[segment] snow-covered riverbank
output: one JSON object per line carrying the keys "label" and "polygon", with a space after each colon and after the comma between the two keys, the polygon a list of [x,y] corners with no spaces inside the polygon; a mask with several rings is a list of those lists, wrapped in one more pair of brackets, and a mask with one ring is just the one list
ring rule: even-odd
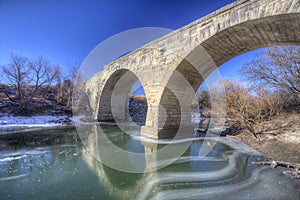
{"label": "snow-covered riverbank", "polygon": [[29,117],[25,116],[15,116],[3,115],[5,116],[0,116],[0,125],[11,125],[9,126],[16,125],[51,125],[56,124],[56,125],[60,124],[64,124],[72,122],[71,121],[71,119],[69,117],[65,116],[33,116]]}
{"label": "snow-covered riverbank", "polygon": [[25,116],[16,116],[4,115],[0,115],[0,133],[7,132],[22,130],[26,129],[37,128],[54,127],[59,126],[72,125],[73,123],[73,119],[67,116],[46,116],[48,115],[42,116],[33,116],[29,117]]}

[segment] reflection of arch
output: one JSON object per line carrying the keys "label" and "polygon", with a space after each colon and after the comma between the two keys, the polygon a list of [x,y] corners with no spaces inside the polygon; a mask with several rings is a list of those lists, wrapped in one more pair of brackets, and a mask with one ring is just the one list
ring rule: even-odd
{"label": "reflection of arch", "polygon": [[[224,138],[211,138],[207,140],[200,138],[194,141],[190,148],[170,166],[156,171],[134,174],[136,173],[127,173],[107,167],[97,160],[99,160],[99,144],[102,140],[98,138],[99,131],[95,125],[88,125],[84,130],[91,128],[88,138],[84,143],[88,151],[83,151],[83,158],[92,171],[98,176],[99,180],[107,191],[113,198],[120,199],[183,199],[189,197],[196,199],[215,199],[221,196],[227,199],[234,199],[242,197],[247,198],[247,194],[253,194],[253,199],[261,197],[268,199],[283,198],[290,194],[292,200],[299,195],[290,178],[284,176],[281,172],[265,166],[251,165],[252,161],[262,154],[237,141]],[[168,160],[160,160],[157,143],[150,143],[149,140],[141,141],[145,148],[144,152],[149,154],[145,156],[146,168],[153,168],[157,169],[162,165]],[[201,152],[216,140],[218,140],[218,142],[206,157],[201,157]],[[267,189],[275,192],[266,192],[266,185],[268,185]],[[125,161],[123,160],[118,164],[122,165]],[[270,182],[275,183],[282,183],[280,184],[270,184]],[[179,142],[186,142],[185,139]],[[283,183],[286,187],[281,187]],[[137,161],[136,165],[140,164]]]}
{"label": "reflection of arch", "polygon": [[[145,199],[144,196],[149,194],[148,188],[145,188],[145,186],[148,182],[156,177],[156,172],[151,173],[128,173],[113,169],[103,164],[97,160],[101,159],[101,154],[99,146],[105,144],[101,144],[102,138],[99,136],[101,131],[97,125],[88,125],[83,126],[81,131],[87,131],[89,134],[85,138],[81,137],[82,141],[84,145],[89,151],[83,151],[83,157],[87,164],[95,173],[98,177],[100,182],[108,191],[112,196],[113,198],[120,199]],[[155,158],[157,146],[152,144],[148,145],[148,143],[144,143],[140,145],[143,145],[144,151],[149,153],[145,159],[145,167],[150,167],[155,166],[156,159]],[[109,135],[111,130],[110,129],[116,130],[116,127],[103,126],[103,131]],[[123,139],[123,143],[118,147],[122,148],[126,148],[126,143]],[[125,162],[121,162],[119,164],[121,165]],[[128,160],[130,163],[130,159],[128,156]]]}
{"label": "reflection of arch", "polygon": [[132,72],[126,69],[121,69],[113,72],[106,81],[102,90],[100,94],[99,102],[98,115],[98,120],[101,121],[119,122],[123,122],[130,119],[127,106],[128,102],[128,95],[130,92],[131,86],[139,80],[137,76]]}

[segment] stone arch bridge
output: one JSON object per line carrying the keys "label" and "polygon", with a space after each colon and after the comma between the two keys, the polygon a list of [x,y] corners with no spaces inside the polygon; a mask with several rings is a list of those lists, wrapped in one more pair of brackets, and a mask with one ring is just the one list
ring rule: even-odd
{"label": "stone arch bridge", "polygon": [[191,121],[190,106],[196,90],[209,74],[225,62],[241,54],[254,49],[276,45],[300,44],[300,0],[239,0],[212,13],[142,47],[131,53],[126,55],[107,65],[102,72],[98,73],[86,82],[86,88],[89,92],[89,101],[95,118],[100,121],[110,121],[121,122],[126,119],[127,113],[125,107],[127,96],[132,85],[139,80],[143,86],[147,100],[148,108],[145,126],[141,128],[148,130],[146,136],[154,138],[166,138],[173,137],[178,132],[169,130],[177,130],[183,127],[189,127]]}

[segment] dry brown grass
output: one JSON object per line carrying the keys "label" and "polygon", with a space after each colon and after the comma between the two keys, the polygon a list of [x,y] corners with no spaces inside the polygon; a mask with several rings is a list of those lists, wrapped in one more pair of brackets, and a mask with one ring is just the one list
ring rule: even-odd
{"label": "dry brown grass", "polygon": [[264,154],[271,159],[292,162],[300,163],[300,114],[286,114],[275,118],[270,121],[261,124],[261,129],[265,129],[264,130],[259,139],[256,138],[247,132],[241,132],[237,137],[242,141],[246,143]]}

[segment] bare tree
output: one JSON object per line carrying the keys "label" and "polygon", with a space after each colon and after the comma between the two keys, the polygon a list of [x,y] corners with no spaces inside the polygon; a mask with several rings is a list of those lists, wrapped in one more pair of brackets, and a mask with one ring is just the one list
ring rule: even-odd
{"label": "bare tree", "polygon": [[206,108],[210,108],[211,106],[211,101],[209,92],[206,90],[202,89],[199,93],[198,95],[197,93],[197,99],[199,107],[199,108],[203,109]]}
{"label": "bare tree", "polygon": [[39,57],[35,60],[30,60],[23,56],[11,54],[11,61],[7,64],[1,66],[2,75],[6,83],[10,84],[15,91],[14,93],[10,93],[6,91],[4,91],[5,94],[10,100],[19,104],[21,110],[26,110],[38,92],[42,87],[47,87],[52,84],[56,77],[58,72],[59,67],[55,67],[51,65],[49,61],[48,61],[42,57]]}
{"label": "bare tree", "polygon": [[62,104],[63,102],[63,95],[62,86],[62,82],[63,78],[61,69],[59,68],[58,72],[57,70],[56,85],[57,94],[56,98],[57,104]]}
{"label": "bare tree", "polygon": [[300,103],[300,46],[286,46],[284,47],[272,47],[267,49],[261,54],[257,55],[256,59],[244,65],[242,70],[240,71],[242,75],[245,75],[247,79],[253,83],[257,86],[264,87],[268,87],[274,89],[281,90],[295,96]]}
{"label": "bare tree", "polygon": [[256,90],[255,105],[256,103],[257,112],[257,116],[259,120],[259,121],[270,120],[275,116],[277,116],[281,114],[288,99],[284,94],[279,91],[271,91],[260,88]]}
{"label": "bare tree", "polygon": [[15,91],[15,95],[13,95],[7,91],[3,91],[6,96],[12,101],[14,102],[18,102],[21,106],[25,106],[25,97],[24,99],[25,93],[24,88],[31,82],[30,75],[30,73],[29,60],[25,57],[17,55],[11,55],[11,62],[6,65],[2,65],[1,68],[2,72],[2,76],[6,83],[10,84],[13,88]]}
{"label": "bare tree", "polygon": [[80,65],[76,63],[72,64],[70,64],[68,65],[68,69],[69,69],[67,77],[64,78],[70,80],[74,85],[76,81],[76,79],[80,79],[81,78],[79,74],[79,69]]}
{"label": "bare tree", "polygon": [[258,137],[254,129],[254,125],[256,121],[256,115],[254,102],[249,90],[242,87],[240,83],[231,81],[224,80],[225,91],[226,90],[227,113],[229,124],[235,128],[236,129],[246,129],[256,137]]}
{"label": "bare tree", "polygon": [[211,108],[210,96],[208,91],[202,88],[196,93],[196,94],[191,105],[192,109],[198,109],[196,110],[200,109],[202,110],[207,108]]}
{"label": "bare tree", "polygon": [[79,65],[75,64],[69,64],[68,67],[68,72],[65,76],[60,73],[57,86],[58,86],[58,91],[57,102],[60,104],[66,105],[69,110],[72,106],[72,97],[74,84],[76,84],[77,79],[81,77],[78,77],[78,75]]}
{"label": "bare tree", "polygon": [[36,94],[39,89],[43,86],[45,86],[45,91],[47,91],[50,85],[51,85],[58,75],[59,71],[59,67],[57,66],[52,66],[49,61],[40,56],[35,60],[30,62],[30,67],[32,71],[32,77],[31,84],[33,84],[34,88],[30,95],[29,93],[29,97],[27,100],[27,105],[28,105]]}
{"label": "bare tree", "polygon": [[282,112],[286,101],[286,97],[279,92],[275,91],[270,91],[259,88],[254,92],[252,88],[247,88],[243,87],[240,83],[231,81],[224,81],[224,85],[227,93],[226,99],[227,103],[227,112],[228,120],[230,125],[237,129],[244,130],[248,131],[256,137],[258,137],[264,132],[269,130],[262,129],[261,123],[269,121],[276,116],[280,115]]}

